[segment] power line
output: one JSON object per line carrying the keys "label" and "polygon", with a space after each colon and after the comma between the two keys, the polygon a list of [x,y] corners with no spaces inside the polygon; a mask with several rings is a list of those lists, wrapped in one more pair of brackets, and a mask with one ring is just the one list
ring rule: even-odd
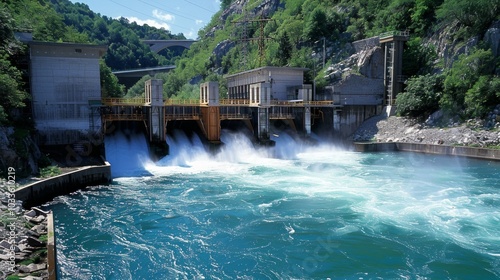
{"label": "power line", "polygon": [[216,11],[210,10],[204,7],[190,1],[186,0],[184,0],[184,1],[200,8],[214,14],[215,12],[216,14]]}
{"label": "power line", "polygon": [[177,27],[190,32],[191,30],[186,28],[182,26],[167,22],[163,20],[156,18],[131,8],[127,6],[113,0],[108,0],[118,5],[128,9],[139,14],[141,14],[147,17],[155,20],[159,20],[167,24],[168,25],[176,26]]}
{"label": "power line", "polygon": [[170,13],[177,16],[184,18],[189,20],[196,21],[196,19],[187,17],[173,12],[171,11],[165,10],[162,8],[152,4],[146,2],[142,0],[138,0],[141,2],[152,7],[159,9],[165,12]]}

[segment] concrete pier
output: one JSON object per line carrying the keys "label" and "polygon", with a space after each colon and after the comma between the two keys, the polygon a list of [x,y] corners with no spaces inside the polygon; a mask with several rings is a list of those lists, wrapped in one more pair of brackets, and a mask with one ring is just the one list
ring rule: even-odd
{"label": "concrete pier", "polygon": [[111,181],[111,165],[106,161],[105,164],[101,166],[89,166],[83,167],[77,170],[52,177],[27,185],[18,189],[14,192],[17,200],[21,200],[25,208],[37,206],[50,201],[56,196],[69,194],[80,189],[82,189],[88,186],[96,185],[109,184]]}

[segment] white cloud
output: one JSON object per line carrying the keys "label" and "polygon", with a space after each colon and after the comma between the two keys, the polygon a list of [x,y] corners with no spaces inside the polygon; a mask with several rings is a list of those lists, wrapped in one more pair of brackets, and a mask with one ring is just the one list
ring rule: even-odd
{"label": "white cloud", "polygon": [[154,17],[161,20],[166,21],[173,21],[175,17],[173,15],[166,13],[164,13],[156,9],[152,11],[153,17]]}
{"label": "white cloud", "polygon": [[167,30],[171,30],[171,28],[167,23],[163,22],[159,22],[155,20],[147,19],[149,20],[143,20],[136,17],[123,17],[126,18],[131,22],[135,22],[139,25],[143,25],[145,24],[158,28],[163,28]]}
{"label": "white cloud", "polygon": [[203,20],[196,20],[195,23],[197,25],[201,25],[203,22]]}

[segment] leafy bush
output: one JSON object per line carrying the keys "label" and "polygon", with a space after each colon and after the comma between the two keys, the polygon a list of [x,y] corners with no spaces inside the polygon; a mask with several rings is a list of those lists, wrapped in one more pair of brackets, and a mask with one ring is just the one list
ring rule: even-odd
{"label": "leafy bush", "polygon": [[40,169],[40,176],[43,178],[47,178],[59,175],[61,174],[61,171],[59,167],[55,166],[49,166]]}
{"label": "leafy bush", "polygon": [[500,9],[500,1],[496,0],[476,0],[472,1],[468,0],[445,0],[436,13],[439,19],[449,21],[458,21],[463,26],[469,29],[468,33],[473,35],[481,33],[486,30],[493,20],[499,19]]}
{"label": "leafy bush", "polygon": [[[477,48],[468,55],[464,54],[459,56],[458,60],[454,62],[452,67],[445,73],[446,77],[444,81],[444,94],[440,101],[441,107],[449,112],[457,112],[465,109],[466,115],[463,117],[469,117],[473,115],[479,115],[485,110],[484,106],[493,105],[490,97],[493,93],[486,96],[482,96],[481,89],[490,89],[494,91],[494,85],[489,86],[487,82],[492,75],[495,68],[495,58],[492,54],[491,50],[485,50]],[[480,101],[479,105],[474,103]],[[468,100],[466,103],[466,94]],[[487,76],[484,78],[480,77]],[[473,106],[470,108],[466,107]]]}
{"label": "leafy bush", "polygon": [[405,92],[399,94],[396,99],[397,111],[396,111],[398,115],[416,117],[431,113],[439,108],[438,102],[442,93],[442,83],[443,77],[439,75],[434,75],[428,74],[426,75],[413,77],[408,80],[408,84]]}
{"label": "leafy bush", "polygon": [[500,98],[500,77],[484,76],[480,76],[479,78],[472,88],[467,91],[465,97],[466,115],[472,117],[482,117],[490,111],[490,106],[496,105],[498,102],[498,98]]}

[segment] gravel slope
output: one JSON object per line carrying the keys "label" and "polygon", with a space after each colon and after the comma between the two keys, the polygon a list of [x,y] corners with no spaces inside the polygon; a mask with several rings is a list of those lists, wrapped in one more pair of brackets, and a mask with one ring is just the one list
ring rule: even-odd
{"label": "gravel slope", "polygon": [[352,136],[353,141],[399,142],[452,145],[469,145],[483,147],[495,145],[500,145],[500,122],[497,121],[493,129],[487,130],[482,129],[482,122],[471,120],[464,124],[456,124],[449,127],[439,127],[426,125],[425,123],[420,123],[412,119],[392,116],[388,118],[381,116],[375,116],[365,121]]}

